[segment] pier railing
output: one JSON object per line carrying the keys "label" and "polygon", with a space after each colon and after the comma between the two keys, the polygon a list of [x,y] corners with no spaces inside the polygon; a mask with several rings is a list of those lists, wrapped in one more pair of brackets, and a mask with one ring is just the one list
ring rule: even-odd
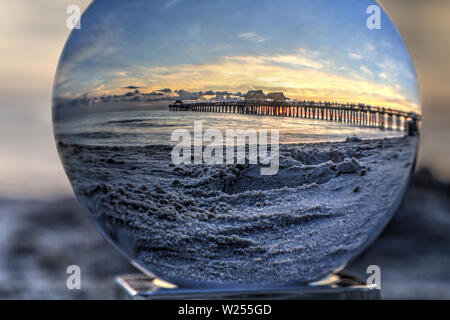
{"label": "pier railing", "polygon": [[176,111],[208,112],[246,114],[273,116],[282,116],[331,121],[363,127],[375,128],[393,130],[403,130],[410,131],[412,126],[414,131],[418,129],[421,119],[420,115],[413,112],[407,112],[396,110],[370,106],[361,104],[344,104],[328,102],[301,101],[291,102],[276,102],[266,101],[262,102],[240,101],[224,101],[222,102],[205,102],[187,103],[179,102],[169,105],[169,111]]}

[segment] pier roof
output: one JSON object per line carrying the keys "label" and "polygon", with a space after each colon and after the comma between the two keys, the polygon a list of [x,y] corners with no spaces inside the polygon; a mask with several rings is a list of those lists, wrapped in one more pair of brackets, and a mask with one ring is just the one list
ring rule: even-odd
{"label": "pier roof", "polygon": [[286,101],[287,99],[284,94],[283,92],[272,92],[267,95],[267,98],[272,100],[275,101]]}
{"label": "pier roof", "polygon": [[245,94],[245,99],[248,100],[264,100],[266,97],[262,90],[251,90],[253,91],[248,91],[246,95]]}

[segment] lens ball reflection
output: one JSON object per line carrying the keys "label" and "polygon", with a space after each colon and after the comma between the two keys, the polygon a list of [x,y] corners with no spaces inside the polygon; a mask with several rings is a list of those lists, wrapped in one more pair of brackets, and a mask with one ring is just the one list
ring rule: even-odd
{"label": "lens ball reflection", "polygon": [[[55,136],[61,158],[76,195],[100,230],[129,258],[143,269],[177,285],[200,286],[271,286],[315,281],[344,266],[376,238],[390,219],[402,198],[414,165],[421,122],[421,110],[416,77],[408,51],[392,22],[377,2],[368,0],[322,1],[295,0],[225,1],[117,1],[95,0],[82,17],[81,29],[73,31],[63,52],[55,79],[53,114]],[[381,24],[381,28],[369,28],[369,21]],[[380,8],[377,16],[367,8]]]}

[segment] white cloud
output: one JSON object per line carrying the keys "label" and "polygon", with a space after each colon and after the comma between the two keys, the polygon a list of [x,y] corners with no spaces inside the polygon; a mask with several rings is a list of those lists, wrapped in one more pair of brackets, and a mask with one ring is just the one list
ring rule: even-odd
{"label": "white cloud", "polygon": [[254,32],[246,32],[248,33],[243,33],[239,34],[239,38],[250,41],[257,42],[263,42],[267,40],[267,39],[260,35]]}
{"label": "white cloud", "polygon": [[349,52],[349,54],[348,54],[350,58],[357,60],[360,60],[364,57],[361,55],[353,52]]}
{"label": "white cloud", "polygon": [[266,56],[241,56],[225,57],[229,60],[266,64],[276,63],[278,64],[289,65],[292,67],[299,67],[297,66],[305,67],[313,69],[320,69],[325,65],[317,60],[313,59],[317,54],[317,53],[309,51],[303,49],[299,49],[297,53],[284,55]]}
{"label": "white cloud", "polygon": [[323,65],[320,63],[309,59],[304,57],[293,55],[277,55],[279,56],[269,57],[265,60],[270,61],[278,63],[289,64],[295,66],[301,66],[308,67],[314,69],[320,69]]}
{"label": "white cloud", "polygon": [[369,51],[374,51],[376,50],[376,46],[370,43],[367,43],[366,46],[366,50]]}
{"label": "white cloud", "polygon": [[175,5],[182,0],[166,0],[165,4],[165,8],[168,9],[169,9]]}
{"label": "white cloud", "polygon": [[361,65],[360,70],[369,75],[373,76],[373,72],[369,70],[366,66],[362,66]]}

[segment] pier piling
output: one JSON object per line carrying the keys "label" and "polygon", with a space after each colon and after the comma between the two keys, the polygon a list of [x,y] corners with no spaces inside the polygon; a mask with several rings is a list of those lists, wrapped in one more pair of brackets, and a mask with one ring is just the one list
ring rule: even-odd
{"label": "pier piling", "polygon": [[184,103],[178,99],[175,104],[169,104],[169,111],[213,112],[218,113],[250,114],[255,115],[293,117],[327,121],[335,121],[360,127],[378,128],[383,130],[418,131],[421,119],[420,115],[412,112],[407,112],[364,105],[344,104],[325,102],[302,101],[288,102],[274,102],[266,101],[262,102],[238,101]]}

